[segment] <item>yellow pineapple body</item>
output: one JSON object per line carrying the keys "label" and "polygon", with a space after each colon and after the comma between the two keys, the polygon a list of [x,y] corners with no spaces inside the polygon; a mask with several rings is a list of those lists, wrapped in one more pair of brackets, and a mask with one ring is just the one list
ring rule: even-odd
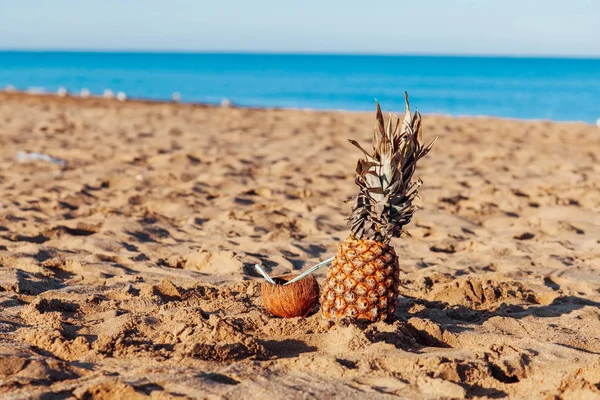
{"label": "yellow pineapple body", "polygon": [[327,318],[340,319],[346,317],[357,320],[380,321],[389,319],[394,315],[398,294],[398,278],[399,274],[398,259],[393,248],[384,243],[368,239],[357,239],[351,234],[339,247],[335,258],[328,272],[327,277],[321,296],[321,308],[323,315]]}

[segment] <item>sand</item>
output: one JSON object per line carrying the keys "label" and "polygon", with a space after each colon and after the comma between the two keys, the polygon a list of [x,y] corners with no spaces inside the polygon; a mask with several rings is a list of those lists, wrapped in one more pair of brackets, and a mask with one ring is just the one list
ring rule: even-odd
{"label": "sand", "polygon": [[[407,229],[413,235],[392,240],[401,262],[401,296],[395,322],[358,326],[326,321],[317,313],[305,318],[279,319],[264,311],[259,297],[261,280],[251,266],[259,262],[272,276],[301,271],[330,256],[349,232],[344,221],[354,189],[353,172],[358,152],[345,140],[352,137],[367,145],[372,135],[374,113],[317,112],[294,110],[261,110],[0,93],[0,398],[91,399],[147,398],[165,399],[458,398],[600,398],[600,130],[593,125],[434,116],[424,116],[425,138],[440,138],[417,172],[424,181],[417,214]],[[66,167],[46,161],[17,161],[18,151],[41,152],[67,161]],[[322,282],[327,271],[321,269],[316,277]]]}

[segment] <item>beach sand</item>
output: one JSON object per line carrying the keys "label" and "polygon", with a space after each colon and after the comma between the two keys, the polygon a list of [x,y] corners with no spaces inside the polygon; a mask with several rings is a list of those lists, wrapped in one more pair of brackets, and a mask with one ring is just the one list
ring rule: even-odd
{"label": "beach sand", "polygon": [[[368,146],[374,124],[374,113],[357,113],[246,109],[2,93],[0,99],[0,396],[4,399],[224,398],[229,399],[393,398],[600,398],[600,131],[596,126],[574,123],[527,122],[484,118],[423,117],[425,141],[440,136],[433,150],[421,163],[416,174],[424,180],[415,217],[407,229],[413,235],[392,240],[401,261],[401,296],[395,322],[359,326],[325,321],[318,312],[306,318],[278,319],[261,308],[260,281],[252,266],[258,262],[272,275],[301,271],[332,255],[349,232],[345,222],[354,190],[354,168],[359,152],[346,141],[351,137]],[[68,161],[66,167],[45,161],[17,161],[18,151],[39,152]],[[316,276],[322,282],[326,273],[323,268]],[[425,112],[428,104],[413,104]]]}

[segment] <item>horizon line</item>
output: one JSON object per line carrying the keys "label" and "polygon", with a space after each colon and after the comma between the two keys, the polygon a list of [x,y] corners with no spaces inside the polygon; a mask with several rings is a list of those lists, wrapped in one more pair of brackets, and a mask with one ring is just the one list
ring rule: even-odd
{"label": "horizon line", "polygon": [[486,53],[482,54],[472,53],[445,53],[425,52],[421,53],[409,52],[404,53],[384,52],[356,52],[334,51],[330,52],[322,51],[303,51],[249,50],[196,50],[174,49],[140,49],[76,48],[4,48],[0,47],[0,52],[27,53],[96,53],[101,54],[118,53],[141,54],[177,54],[236,55],[311,56],[354,56],[377,57],[425,57],[472,58],[504,58],[527,59],[567,59],[600,60],[600,55],[580,55],[558,54],[534,54]]}

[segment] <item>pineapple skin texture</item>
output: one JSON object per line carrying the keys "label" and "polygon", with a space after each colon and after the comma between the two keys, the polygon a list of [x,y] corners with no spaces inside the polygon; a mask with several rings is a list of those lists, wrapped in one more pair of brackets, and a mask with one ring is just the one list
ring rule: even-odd
{"label": "pineapple skin texture", "polygon": [[348,318],[352,320],[366,320],[372,322],[389,320],[393,318],[398,296],[399,267],[398,260],[393,247],[378,241],[367,239],[356,239],[352,235],[339,245],[336,255],[328,271],[327,278],[321,296],[321,308],[322,314],[325,318],[334,319]]}

